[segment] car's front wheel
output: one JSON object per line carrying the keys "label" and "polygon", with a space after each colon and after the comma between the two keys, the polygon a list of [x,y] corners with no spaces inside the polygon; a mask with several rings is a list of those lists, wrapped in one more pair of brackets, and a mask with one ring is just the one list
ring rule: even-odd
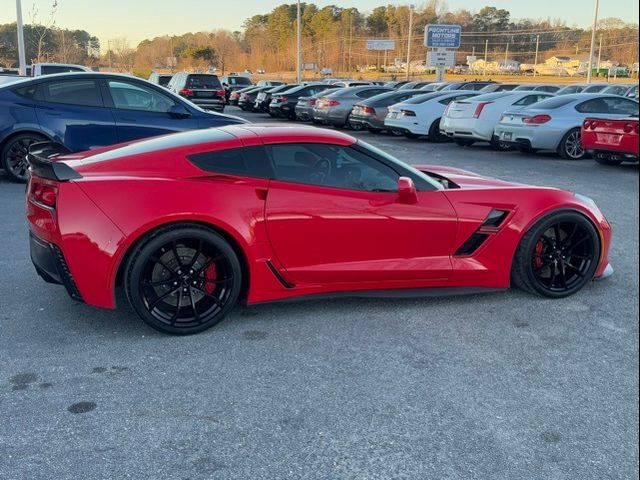
{"label": "car's front wheel", "polygon": [[429,129],[428,136],[428,140],[432,142],[441,143],[449,141],[449,137],[441,132],[439,126],[440,122],[440,118],[437,118],[431,125]]}
{"label": "car's front wheel", "polygon": [[558,147],[558,153],[562,158],[572,160],[579,160],[585,157],[586,152],[581,143],[581,132],[579,128],[574,128],[565,134]]}
{"label": "car's front wheel", "polygon": [[571,211],[559,211],[544,217],[531,227],[521,240],[516,252],[512,268],[512,281],[518,287],[526,291],[547,297],[560,298],[574,294],[593,278],[600,256],[600,245],[598,233],[592,223],[582,214]]}
{"label": "car's front wheel", "polygon": [[219,323],[237,303],[242,284],[242,269],[236,253],[226,240],[210,229],[195,225],[175,225],[159,231],[140,244],[131,255],[127,265],[125,277],[125,289],[131,305],[145,323],[157,330],[172,334],[191,334],[203,331]]}
{"label": "car's front wheel", "polygon": [[12,181],[21,182],[26,182],[28,178],[28,164],[26,158],[30,145],[44,140],[43,136],[33,133],[26,133],[17,135],[8,140],[0,153],[0,161],[6,173]]}

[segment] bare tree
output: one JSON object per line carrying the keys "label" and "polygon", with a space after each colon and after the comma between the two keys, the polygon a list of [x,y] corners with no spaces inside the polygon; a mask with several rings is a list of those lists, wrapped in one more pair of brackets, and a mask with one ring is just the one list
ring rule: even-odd
{"label": "bare tree", "polygon": [[132,68],[134,63],[136,50],[130,47],[128,40],[124,37],[118,38],[111,41],[111,50],[113,51],[118,70],[129,72]]}
{"label": "bare tree", "polygon": [[39,11],[34,3],[29,14],[30,18],[30,22],[33,27],[36,34],[33,40],[35,45],[36,55],[34,62],[41,62],[45,59],[47,52],[44,51],[46,37],[51,30],[55,25],[55,16],[58,6],[57,0],[53,0],[51,8],[47,16],[44,20],[40,20],[39,15]]}

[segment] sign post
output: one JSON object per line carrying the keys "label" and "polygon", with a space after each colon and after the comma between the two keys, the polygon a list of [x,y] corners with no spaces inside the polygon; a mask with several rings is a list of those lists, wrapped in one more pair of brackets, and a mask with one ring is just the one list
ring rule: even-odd
{"label": "sign post", "polygon": [[[386,70],[387,62],[387,52],[395,50],[395,41],[387,39],[368,39],[366,42],[366,49],[381,52],[379,51],[384,51],[384,67]],[[379,53],[378,55],[378,63],[379,61]]]}
{"label": "sign post", "polygon": [[449,49],[456,49],[460,48],[461,40],[461,26],[457,25],[445,25],[429,24],[425,26],[425,37],[424,42],[425,46],[433,50],[427,54],[427,65],[436,68],[436,81],[440,82],[444,80],[445,67],[450,67],[455,65],[455,52]]}

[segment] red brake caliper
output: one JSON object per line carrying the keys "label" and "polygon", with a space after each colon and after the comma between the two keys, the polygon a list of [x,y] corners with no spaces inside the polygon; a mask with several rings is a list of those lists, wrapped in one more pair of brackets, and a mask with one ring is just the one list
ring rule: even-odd
{"label": "red brake caliper", "polygon": [[[216,267],[215,263],[213,263],[204,270],[204,276],[206,280],[215,280],[217,277]],[[216,288],[216,284],[212,282],[206,282],[205,286],[205,290],[208,294],[212,294]]]}
{"label": "red brake caliper", "polygon": [[533,265],[535,269],[539,269],[543,267],[542,254],[544,247],[542,240],[539,240],[536,245],[535,248],[535,253],[533,261]]}

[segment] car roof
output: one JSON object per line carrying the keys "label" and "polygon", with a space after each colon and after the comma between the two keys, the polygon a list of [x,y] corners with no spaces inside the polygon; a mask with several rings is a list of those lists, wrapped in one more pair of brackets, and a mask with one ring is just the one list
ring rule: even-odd
{"label": "car roof", "polygon": [[244,139],[259,138],[264,144],[277,143],[313,142],[332,143],[343,145],[350,145],[356,143],[356,139],[350,135],[337,131],[326,129],[321,129],[316,127],[295,125],[289,126],[281,124],[268,123],[256,124],[230,125],[216,129],[221,130],[230,134],[237,138]]}

